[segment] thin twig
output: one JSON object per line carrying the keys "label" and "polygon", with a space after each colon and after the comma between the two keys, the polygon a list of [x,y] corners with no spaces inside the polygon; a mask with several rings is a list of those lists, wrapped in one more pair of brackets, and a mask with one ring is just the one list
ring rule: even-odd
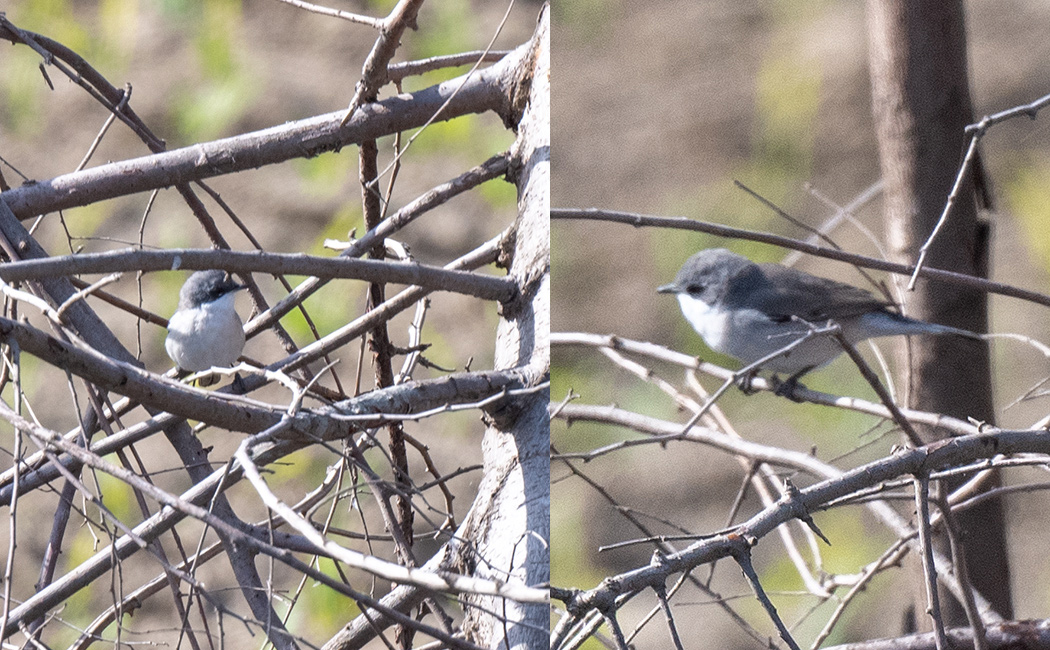
{"label": "thin twig", "polygon": [[333,17],[348,21],[353,23],[365,25],[378,29],[383,28],[384,20],[326,7],[301,0],[279,0],[279,1],[310,12],[326,16]]}
{"label": "thin twig", "polygon": [[666,589],[661,585],[657,585],[654,589],[665,617],[665,621],[669,631],[675,650],[684,650],[684,648],[674,620],[674,616],[669,603]]}
{"label": "thin twig", "polygon": [[[375,242],[385,239],[437,206],[466,191],[507,172],[509,164],[509,153],[503,152],[451,180],[429,190],[384,220],[374,229],[368,232],[340,253],[340,257],[354,258],[363,255]],[[289,312],[296,305],[311,295],[328,281],[322,278],[312,277],[304,281],[286,297],[265,312],[247,323],[245,329],[248,336],[268,327]]]}
{"label": "thin twig", "polygon": [[[825,205],[835,210],[834,214],[820,225],[819,231],[825,233],[835,230],[843,220],[847,220],[860,230],[867,240],[879,249],[880,245],[877,237],[853,216],[858,210],[878,196],[883,191],[883,181],[880,179],[872,184],[843,207],[837,204],[812,184],[807,183],[806,188],[812,196]],[[793,266],[803,255],[798,251],[790,251],[781,262],[784,266]],[[808,236],[805,241],[811,244],[815,244],[817,239],[815,236]]]}
{"label": "thin twig", "polygon": [[391,82],[399,82],[407,77],[446,68],[477,64],[477,62],[490,63],[498,61],[511,52],[510,50],[476,50],[457,54],[436,56],[425,59],[392,64],[388,66],[387,75]]}
{"label": "thin twig", "polygon": [[752,378],[760,368],[773,360],[789,354],[796,348],[808,341],[811,337],[820,335],[824,332],[812,329],[800,337],[790,342],[783,347],[747,365],[733,373],[732,377],[724,382],[682,428],[683,433],[694,425],[731,386],[738,384],[742,381],[746,381],[750,384]]}
{"label": "thin twig", "polygon": [[898,539],[873,563],[869,565],[838,604],[833,612],[826,622],[824,627],[811,644],[810,650],[818,650],[832,632],[848,606],[861,591],[865,589],[871,579],[885,567],[897,561],[906,544],[905,540]]}
{"label": "thin twig", "polygon": [[989,650],[985,637],[985,629],[973,597],[974,588],[970,580],[964,545],[962,539],[963,535],[955,518],[955,513],[949,506],[946,499],[941,494],[937,501],[939,511],[945,523],[944,530],[948,538],[953,564],[954,572],[962,587],[965,597],[961,603],[973,633],[974,650]]}
{"label": "thin twig", "polygon": [[890,413],[895,423],[900,426],[905,435],[913,446],[920,447],[925,443],[914,428],[911,423],[904,415],[892,397],[882,384],[878,377],[853,345],[846,339],[841,330],[837,326],[830,332],[857,367],[864,378],[876,393],[883,404]]}
{"label": "thin twig", "polygon": [[132,87],[130,83],[125,86],[123,96],[115,108],[115,112],[110,113],[99,132],[75,170],[80,171],[86,166],[104,137],[115,120],[118,113],[122,111],[127,105],[131,97]]}
{"label": "thin twig", "polygon": [[[572,209],[552,208],[550,214],[551,220],[579,220],[615,222],[640,227],[653,227],[677,229],[708,233],[716,236],[760,242],[796,250],[817,256],[902,275],[909,275],[915,270],[913,266],[901,264],[818,246],[799,240],[763,232],[751,231],[683,217],[657,217],[632,213],[592,209]],[[1050,295],[1043,294],[1009,285],[990,281],[986,279],[954,272],[926,267],[920,270],[919,275],[977,289],[985,292],[1017,298],[1050,307]]]}
{"label": "thin twig", "polygon": [[108,285],[118,281],[122,277],[122,273],[112,273],[83,289],[78,291],[63,302],[55,312],[60,321],[63,315],[72,304],[93,294]]}
{"label": "thin twig", "polygon": [[919,255],[907,286],[907,291],[913,291],[917,282],[919,274],[923,267],[927,255],[935,239],[947,221],[958,197],[959,191],[973,164],[977,150],[977,146],[983,131],[979,131],[971,135],[969,145],[941,214],[938,220],[929,236],[920,248]]}
{"label": "thin twig", "polygon": [[990,127],[1006,120],[1024,115],[1032,119],[1036,118],[1039,111],[1050,105],[1050,95],[1046,95],[1030,103],[1017,106],[986,117],[976,123],[967,126],[964,130],[966,133],[981,132],[986,130]]}
{"label": "thin twig", "polygon": [[933,542],[930,523],[929,498],[929,477],[924,474],[918,474],[914,480],[915,500],[918,520],[917,525],[919,533],[918,537],[927,597],[927,614],[932,618],[934,629],[937,650],[949,650],[950,646],[945,632],[943,619],[941,613],[939,595],[937,584],[937,572],[933,555]]}
{"label": "thin twig", "polygon": [[736,536],[731,540],[733,551],[732,556],[737,562],[757,598],[776,627],[780,636],[792,650],[800,650],[799,646],[790,633],[773,604],[765,592],[751,562],[750,548],[752,544],[742,537]]}
{"label": "thin twig", "polygon": [[301,534],[312,542],[327,555],[348,565],[401,584],[413,584],[438,591],[451,593],[462,592],[497,595],[523,602],[545,603],[549,601],[549,595],[546,590],[531,587],[509,580],[500,583],[490,580],[475,578],[467,575],[443,574],[399,565],[337,545],[326,539],[304,518],[273,495],[259,473],[250,454],[252,447],[269,441],[281,431],[289,426],[289,421],[284,421],[269,430],[245,439],[234,454],[244,473],[268,508],[277,513]]}

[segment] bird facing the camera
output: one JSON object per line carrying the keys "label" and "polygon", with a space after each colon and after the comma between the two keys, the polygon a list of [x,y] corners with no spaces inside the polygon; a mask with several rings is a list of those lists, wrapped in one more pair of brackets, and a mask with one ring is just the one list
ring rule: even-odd
{"label": "bird facing the camera", "polygon": [[225,272],[218,270],[209,270],[194,272],[181,288],[178,308],[169,321],[165,348],[169,356],[182,371],[197,372],[216,367],[229,367],[234,365],[241,354],[245,343],[243,324],[235,309],[236,292],[245,287],[236,282]]}

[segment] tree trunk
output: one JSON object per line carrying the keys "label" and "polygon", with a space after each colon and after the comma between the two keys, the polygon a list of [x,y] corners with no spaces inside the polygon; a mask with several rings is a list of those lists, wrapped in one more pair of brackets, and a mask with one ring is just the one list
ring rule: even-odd
{"label": "tree trunk", "polygon": [[[548,411],[549,389],[515,398],[491,418],[483,443],[485,473],[478,493],[491,495],[488,500],[478,498],[460,529],[473,545],[474,576],[503,580],[513,577],[532,587],[545,584],[550,581],[550,433]],[[523,291],[521,297],[504,307],[497,332],[495,369],[520,368],[526,375],[528,385],[540,385],[549,380],[550,366],[550,77],[549,7],[542,9],[531,56],[525,60],[530,69],[522,71],[514,106],[525,106],[513,152],[512,169],[518,188],[518,210],[510,271]],[[489,648],[540,648],[548,645],[549,607],[541,604],[520,603],[495,597],[476,595],[465,598],[475,607],[466,607],[463,626],[469,640]]]}
{"label": "tree trunk", "polygon": [[[908,0],[868,0],[868,9],[873,105],[885,191],[885,216],[890,254],[897,262],[914,263],[942,212],[967,145],[964,127],[973,121],[967,74],[965,20],[962,1],[915,3]],[[901,343],[897,360],[905,375],[901,385],[908,406],[959,417],[992,422],[993,413],[988,344],[949,336],[914,337]],[[1011,609],[1003,511],[999,500],[991,500],[958,515],[970,577],[975,588],[992,602],[1001,615],[1010,618]],[[926,265],[981,277],[987,274],[989,229],[979,220],[973,173],[963,183],[949,219],[929,251]],[[910,316],[977,332],[987,331],[987,297],[979,291],[921,279],[915,292],[906,295],[906,310]],[[947,623],[966,624],[960,608],[950,597],[942,599]],[[919,432],[929,441],[946,434],[928,428]],[[924,596],[915,611],[925,611]],[[913,566],[919,583],[919,568],[917,560]],[[941,487],[950,492],[953,483]]]}

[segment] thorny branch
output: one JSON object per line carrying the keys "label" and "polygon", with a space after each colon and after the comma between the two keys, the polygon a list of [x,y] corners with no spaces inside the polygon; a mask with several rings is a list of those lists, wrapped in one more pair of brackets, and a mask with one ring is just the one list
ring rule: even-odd
{"label": "thorny branch", "polygon": [[[78,404],[80,426],[62,435],[24,416],[28,403],[2,415],[47,447],[40,454],[16,454],[15,467],[0,477],[0,491],[13,512],[57,476],[90,486],[80,473],[108,472],[132,489],[140,503],[152,499],[159,510],[131,529],[67,574],[49,578],[5,617],[4,638],[36,621],[50,623],[45,616],[110,571],[116,576],[113,607],[88,625],[77,647],[89,643],[114,622],[119,644],[127,612],[154,590],[124,591],[124,562],[165,535],[173,535],[180,558],[162,562],[165,583],[176,577],[187,582],[198,603],[204,631],[196,630],[188,607],[181,608],[176,626],[194,648],[225,638],[224,618],[261,630],[277,648],[292,648],[313,642],[286,630],[276,608],[280,591],[262,575],[254,556],[260,553],[333,591],[351,598],[375,636],[390,622],[430,637],[446,647],[475,649],[434,593],[487,594],[546,606],[547,591],[488,568],[489,556],[443,525],[457,520],[447,483],[464,470],[444,470],[417,433],[409,450],[420,456],[433,479],[421,483],[406,464],[401,482],[389,481],[390,455],[373,433],[383,424],[423,422],[451,412],[473,408],[500,422],[548,389],[543,374],[512,368],[436,374],[434,379],[416,380],[407,365],[395,385],[354,396],[321,390],[306,378],[292,380],[286,374],[331,354],[441,289],[495,301],[510,313],[521,314],[528,279],[496,277],[469,272],[500,259],[509,264],[510,229],[444,266],[354,259],[370,248],[397,244],[385,239],[446,201],[510,171],[510,154],[499,154],[374,221],[362,239],[350,242],[337,258],[273,254],[216,192],[208,191],[258,253],[231,253],[224,234],[189,188],[192,181],[333,150],[431,122],[441,106],[440,121],[475,112],[496,112],[509,127],[519,107],[511,103],[531,43],[503,57],[468,52],[390,67],[387,54],[370,58],[379,83],[447,65],[496,61],[495,65],[422,91],[363,106],[343,127],[334,113],[168,153],[130,107],[130,89],[119,91],[79,56],[50,39],[21,30],[3,18],[0,37],[30,46],[134,131],[154,153],[147,157],[111,163],[5,191],[0,198],[0,241],[10,260],[8,282],[27,280],[44,308],[66,327],[59,337],[5,312],[0,328],[9,353],[4,370],[21,368],[18,354],[25,351],[98,395],[86,410]],[[239,273],[294,273],[310,278],[271,309],[254,285],[251,296],[261,311],[246,328],[252,334],[281,327],[279,319],[327,281],[345,276],[408,287],[377,302],[370,312],[327,333],[315,331],[316,341],[297,350],[287,333],[276,331],[289,355],[260,370],[247,367],[246,391],[253,392],[277,378],[294,393],[294,407],[232,394],[229,387],[207,392],[146,371],[93,312],[94,296],[104,297],[124,313],[162,325],[164,319],[107,293],[119,286],[81,291],[66,276],[114,265],[125,270],[220,268]],[[365,532],[348,535],[372,544],[365,553],[317,535],[310,520],[287,510],[308,535],[283,533],[274,525],[248,525],[232,513],[226,491],[241,479],[244,466],[213,461],[199,436],[208,426],[253,433],[280,426],[282,435],[257,439],[243,461],[268,472],[290,454],[305,449],[342,456],[351,491],[331,497],[333,509],[342,502],[358,513]],[[217,251],[188,250],[91,252],[52,258],[18,219],[175,184]],[[418,568],[385,559],[387,536],[373,532],[374,501],[405,495],[422,527],[415,534],[434,534],[442,549]],[[166,433],[193,485],[183,494],[153,485],[149,477],[101,458],[109,452],[138,454],[136,446],[160,431]],[[223,605],[195,575],[201,561],[224,553],[252,613],[247,617]],[[409,600],[398,600],[396,591],[379,598],[350,587],[362,570],[413,590]],[[194,552],[172,534],[189,515],[208,524]],[[400,38],[394,20],[408,26],[412,17],[403,13],[385,24],[375,51],[391,53]],[[293,554],[340,558],[335,579]],[[407,350],[416,360],[428,341],[425,334],[406,347],[391,341],[395,355]],[[428,600],[433,625],[410,614],[410,601]],[[191,433],[185,417],[199,421],[204,429]],[[481,612],[499,623],[505,609]],[[442,489],[441,505],[429,496],[431,489]],[[10,292],[17,300],[37,300],[28,293]],[[217,629],[205,618],[214,610],[219,616]],[[144,421],[134,409],[142,404],[149,410]],[[207,546],[205,535],[217,535],[221,542]],[[473,575],[475,565],[486,569],[486,576]],[[114,404],[108,393],[126,396]]]}
{"label": "thorny branch", "polygon": [[[604,611],[645,591],[647,584],[656,590],[675,573],[691,574],[699,566],[733,554],[728,546],[721,545],[726,535],[750,536],[758,542],[778,525],[771,522],[756,535],[753,526],[774,511],[780,511],[779,523],[797,515],[799,503],[807,513],[852,502],[865,503],[899,535],[899,545],[919,545],[916,528],[900,528],[895,513],[871,498],[892,498],[894,490],[909,484],[906,477],[919,474],[931,480],[966,471],[977,475],[991,463],[998,464],[1033,456],[1027,461],[1045,465],[1048,448],[1043,444],[1027,447],[1046,434],[1043,423],[1024,431],[1008,431],[973,422],[964,422],[934,414],[876,404],[857,399],[828,395],[800,388],[799,396],[818,404],[875,414],[886,420],[945,427],[957,437],[945,443],[901,451],[846,473],[817,460],[813,456],[732,438],[717,430],[696,425],[683,433],[681,424],[659,420],[616,408],[583,406],[570,403],[551,404],[552,416],[570,423],[587,421],[625,427],[644,436],[643,440],[631,440],[586,452],[553,455],[555,459],[596,458],[635,444],[670,444],[692,440],[754,463],[763,462],[791,468],[825,480],[799,492],[802,502],[792,499],[764,509],[749,520],[704,538],[679,553],[661,553],[659,560],[645,567],[610,577],[600,586],[587,592],[556,591],[568,604],[554,647],[570,647],[565,640],[584,638],[595,620],[587,612]],[[622,337],[560,332],[552,336],[554,346],[590,346],[632,356],[631,364],[639,356],[704,372],[725,380],[736,373],[652,344],[633,341]],[[921,554],[934,556],[929,574],[945,584],[958,597],[972,594],[950,569],[951,562],[931,547],[923,544]],[[812,497],[815,492],[851,478],[861,481],[851,487],[841,484],[842,496],[817,504]],[[674,387],[651,368],[636,374],[662,388],[682,403]],[[959,443],[970,448],[966,458],[950,459],[938,456]],[[895,480],[879,472],[905,458],[911,458]],[[986,623],[996,618],[985,602],[977,606]],[[1001,437],[1028,441],[1024,450],[1005,443]],[[830,575],[824,584],[832,589],[852,582],[836,582]],[[952,495],[943,501],[957,507],[961,497]],[[754,387],[769,390],[772,386],[758,378]],[[667,538],[653,535],[649,543]],[[676,563],[693,553],[689,562]]]}

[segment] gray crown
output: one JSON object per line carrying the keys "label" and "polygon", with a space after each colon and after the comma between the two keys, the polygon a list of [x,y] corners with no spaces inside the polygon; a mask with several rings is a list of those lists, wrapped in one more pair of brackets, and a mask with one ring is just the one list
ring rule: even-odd
{"label": "gray crown", "polygon": [[193,273],[180,290],[180,296],[179,309],[196,307],[217,300],[230,293],[245,287],[234,281],[226,272],[219,270],[207,270]]}

